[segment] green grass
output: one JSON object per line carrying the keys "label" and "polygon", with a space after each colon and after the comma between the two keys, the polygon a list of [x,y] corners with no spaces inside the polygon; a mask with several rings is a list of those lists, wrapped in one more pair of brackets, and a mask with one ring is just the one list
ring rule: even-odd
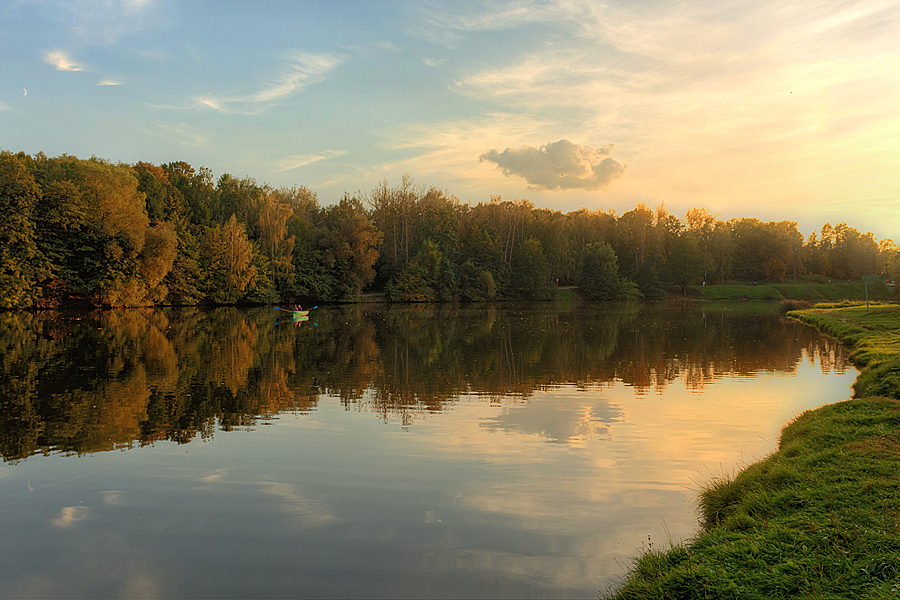
{"label": "green grass", "polygon": [[690,290],[692,294],[701,299],[712,300],[738,300],[743,299],[766,300],[779,300],[785,298],[773,286],[765,285],[760,286],[738,285],[714,285],[712,286],[691,286]]}
{"label": "green grass", "polygon": [[[807,283],[783,284],[745,285],[722,285],[690,286],[691,294],[700,299],[715,300],[764,299],[768,300],[801,299],[817,302],[824,301],[839,301],[843,299],[866,299],[866,287],[861,283]],[[877,282],[868,286],[869,298],[873,300],[883,300],[890,298],[891,290],[882,282]]]}
{"label": "green grass", "polygon": [[556,287],[554,299],[556,301],[576,301],[580,298],[570,289]]}
{"label": "green grass", "polygon": [[900,597],[900,401],[900,307],[887,305],[828,307],[818,305],[812,309],[789,312],[789,316],[815,326],[847,345],[861,370],[854,399],[805,412],[782,431],[778,451],[733,476],[709,482],[699,499],[700,531],[695,538],[661,551],[648,551],[638,558],[620,586],[606,594],[611,599],[683,599],[858,598],[875,599]]}
{"label": "green grass", "polygon": [[900,399],[900,307],[893,305],[872,305],[867,309],[865,305],[852,306],[839,308],[820,304],[812,309],[788,312],[789,316],[816,327],[825,334],[836,338],[851,350],[850,358],[860,369],[860,374],[854,385],[855,395],[859,397],[882,396]]}

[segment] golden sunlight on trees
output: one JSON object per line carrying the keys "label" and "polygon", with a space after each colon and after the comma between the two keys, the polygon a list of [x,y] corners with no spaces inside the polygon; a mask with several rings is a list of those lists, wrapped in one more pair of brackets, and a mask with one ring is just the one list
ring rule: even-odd
{"label": "golden sunlight on trees", "polygon": [[247,288],[256,279],[256,270],[252,263],[253,251],[244,226],[232,215],[224,225],[207,230],[202,246],[201,257],[206,275],[205,287],[208,295],[214,302],[229,304],[239,300]]}
{"label": "golden sunlight on trees", "polygon": [[325,262],[328,267],[337,269],[340,274],[337,280],[339,288],[337,298],[346,298],[358,295],[375,277],[374,265],[379,255],[378,249],[383,237],[368,218],[359,199],[345,195],[338,204],[325,209],[323,219],[325,229],[319,243],[324,250]]}
{"label": "golden sunlight on trees", "polygon": [[[274,190],[251,179],[223,174],[214,182],[211,170],[181,162],[127,165],[94,159],[2,153],[0,166],[0,307],[17,308],[83,303],[107,306],[215,303],[269,303],[301,300],[350,301],[365,291],[380,293],[394,302],[463,301],[555,297],[555,287],[598,280],[600,270],[585,279],[584,258],[595,259],[591,245],[607,244],[613,251],[620,288],[614,293],[588,283],[592,297],[633,297],[636,288],[646,301],[695,293],[694,285],[856,281],[876,275],[885,281],[900,278],[898,252],[892,240],[879,240],[844,223],[827,224],[804,239],[794,221],[765,222],[754,218],[718,219],[703,208],[693,208],[681,219],[665,210],[641,204],[619,216],[612,211],[582,209],[568,213],[535,208],[530,201],[495,196],[471,206],[447,192],[415,183],[407,173],[396,186],[382,180],[372,191],[346,195],[337,203],[321,207],[315,193],[303,186]],[[885,297],[890,291],[886,283],[878,288]]]}
{"label": "golden sunlight on trees", "polygon": [[160,284],[172,268],[177,252],[177,237],[173,223],[160,222],[147,230],[143,250],[141,254],[141,272],[145,279],[148,297],[154,302],[163,302],[168,294],[168,288]]}
{"label": "golden sunlight on trees", "polygon": [[0,219],[0,308],[13,308],[28,307],[39,299],[40,292],[33,287],[46,276],[45,260],[37,246],[35,227],[32,214],[40,199],[41,191],[22,159],[5,151],[0,154]]}

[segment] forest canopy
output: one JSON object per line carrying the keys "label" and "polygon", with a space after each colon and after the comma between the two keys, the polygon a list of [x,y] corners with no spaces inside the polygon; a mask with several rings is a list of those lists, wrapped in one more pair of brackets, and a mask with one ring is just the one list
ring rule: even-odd
{"label": "forest canopy", "polygon": [[641,203],[623,214],[585,209],[567,213],[534,206],[530,201],[495,197],[475,205],[462,202],[446,191],[417,184],[407,175],[394,186],[383,180],[373,190],[345,194],[336,204],[321,206],[315,193],[303,186],[277,188],[225,174],[214,180],[212,171],[182,162],[117,164],[98,158],[54,157],[1,151],[0,160],[0,308],[45,307],[77,303],[106,306],[267,303],[307,298],[319,301],[350,301],[365,291],[383,292],[389,302],[476,301],[511,298],[552,300],[557,286],[578,286],[586,297],[599,300],[660,299],[701,284],[858,280],[867,274],[893,280],[900,271],[900,251],[891,239],[878,240],[845,224],[826,224],[805,239],[793,221],[764,222],[752,217],[721,221],[702,208],[693,208],[680,220],[661,205],[654,210]]}

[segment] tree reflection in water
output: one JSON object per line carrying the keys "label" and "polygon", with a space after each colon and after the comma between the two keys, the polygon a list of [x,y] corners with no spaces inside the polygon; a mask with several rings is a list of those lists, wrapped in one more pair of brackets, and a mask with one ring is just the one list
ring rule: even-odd
{"label": "tree reflection in water", "polygon": [[[279,327],[272,308],[148,309],[84,312],[0,313],[0,454],[12,463],[37,453],[91,453],[169,440],[183,444],[199,435],[209,439],[216,431],[246,428],[280,413],[313,411],[322,397],[337,397],[346,409],[373,413],[385,421],[397,419],[405,426],[443,411],[465,396],[494,404],[528,403],[536,391],[572,384],[586,390],[621,381],[641,394],[661,391],[680,379],[690,389],[700,389],[719,377],[751,377],[760,373],[793,372],[803,360],[818,360],[826,372],[842,372],[846,359],[840,346],[811,329],[779,317],[770,305],[578,305],[529,304],[380,306],[366,305],[318,308],[315,327]],[[506,413],[483,426],[539,432],[552,441],[585,434],[556,426],[549,410],[543,423],[536,405],[528,422],[512,422]],[[596,405],[587,421],[600,430],[617,417],[616,407]]]}

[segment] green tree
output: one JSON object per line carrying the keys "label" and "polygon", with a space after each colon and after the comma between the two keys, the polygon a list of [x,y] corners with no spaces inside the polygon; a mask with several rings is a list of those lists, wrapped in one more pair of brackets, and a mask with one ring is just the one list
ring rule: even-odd
{"label": "green tree", "polygon": [[394,275],[385,287],[386,296],[389,301],[396,302],[416,302],[454,299],[456,295],[456,276],[452,265],[444,256],[439,247],[438,243],[427,239],[422,245],[415,259],[398,273]]}
{"label": "green tree", "polygon": [[604,242],[597,242],[586,246],[582,251],[580,275],[578,285],[580,290],[586,294],[590,299],[603,301],[632,299],[638,296],[638,291],[634,283],[627,279],[620,279],[618,272],[618,262],[614,251],[610,245]]}
{"label": "green tree", "polygon": [[66,155],[53,159],[41,156],[36,159],[35,168],[40,174],[42,184],[48,191],[48,200],[41,208],[42,217],[62,223],[76,236],[60,245],[58,235],[41,236],[56,250],[66,247],[86,260],[69,260],[58,272],[69,277],[70,289],[87,297],[96,304],[117,306],[146,304],[149,291],[142,269],[142,254],[149,225],[144,194],[139,191],[135,172],[127,165],[116,165],[101,159],[80,160]]}
{"label": "green tree", "polygon": [[184,223],[179,222],[175,227],[175,231],[177,238],[177,252],[171,269],[164,279],[164,283],[169,293],[167,301],[177,305],[190,305],[197,304],[203,297],[202,286],[203,274],[200,269],[202,260],[199,240]]}
{"label": "green tree", "polygon": [[505,293],[507,286],[508,272],[504,264],[499,242],[499,237],[494,227],[485,221],[481,221],[470,227],[463,238],[462,249],[462,255],[466,261],[471,261],[479,273],[484,272],[491,273],[491,282],[497,293]]}
{"label": "green tree", "polygon": [[315,193],[305,187],[295,187],[289,188],[282,188],[273,192],[279,202],[289,207],[292,212],[286,223],[287,235],[293,239],[291,262],[293,269],[292,286],[286,293],[296,296],[310,296],[323,299],[333,298],[337,282],[324,263],[324,249],[316,242],[325,236],[321,228],[322,213]]}
{"label": "green tree", "polygon": [[169,222],[160,222],[147,230],[145,241],[141,254],[141,272],[145,280],[148,296],[153,303],[161,303],[168,297],[169,291],[163,280],[172,268],[178,251],[178,237],[173,224]]}
{"label": "green tree", "polygon": [[31,306],[40,298],[41,290],[35,285],[48,277],[49,271],[46,259],[38,248],[36,232],[32,214],[41,197],[41,191],[23,159],[3,150],[0,154],[0,228],[0,308],[19,308]]}
{"label": "green tree", "polygon": [[796,230],[796,224],[792,222],[762,222],[754,218],[743,218],[730,221],[734,250],[734,274],[747,281],[782,281],[791,270],[794,264],[794,250],[797,244],[802,244],[802,237]]}
{"label": "green tree", "polygon": [[261,200],[257,229],[259,233],[259,249],[266,257],[271,273],[271,280],[275,290],[276,296],[284,296],[292,294],[294,289],[295,267],[292,261],[295,242],[294,236],[288,234],[288,222],[293,212],[289,203],[282,200],[281,196],[275,193],[267,193]]}
{"label": "green tree", "polygon": [[513,289],[519,295],[531,300],[549,300],[553,298],[554,288],[550,282],[549,264],[545,256],[540,242],[534,238],[528,238],[519,246],[514,257],[511,278]]}
{"label": "green tree", "polygon": [[204,238],[201,255],[201,262],[205,276],[205,288],[207,297],[214,302],[232,304],[242,298],[246,290],[256,281],[256,269],[253,263],[253,247],[247,236],[245,227],[233,214],[224,225],[208,229]]}
{"label": "green tree", "polygon": [[162,168],[174,189],[173,200],[180,200],[183,212],[189,219],[190,223],[196,226],[208,226],[213,224],[213,210],[217,206],[216,191],[212,183],[212,172],[204,167],[197,171],[189,164],[181,161],[164,164]]}
{"label": "green tree", "polygon": [[490,270],[481,268],[470,259],[462,264],[459,269],[459,292],[461,300],[471,302],[495,300],[497,293],[497,288]]}
{"label": "green tree", "polygon": [[319,230],[317,243],[323,252],[324,263],[337,284],[328,299],[348,299],[356,297],[372,282],[375,276],[374,265],[378,258],[382,236],[369,219],[359,199],[345,194],[338,204],[329,207],[323,211],[321,226]]}
{"label": "green tree", "polygon": [[668,264],[668,275],[671,281],[680,287],[683,294],[687,295],[687,285],[695,283],[699,283],[704,273],[704,256],[698,245],[697,241],[693,236],[683,235],[675,240],[670,249]]}
{"label": "green tree", "polygon": [[248,288],[241,301],[255,304],[264,304],[276,302],[281,298],[276,287],[275,275],[272,264],[265,252],[260,250],[259,245],[254,243],[251,264],[256,276]]}

